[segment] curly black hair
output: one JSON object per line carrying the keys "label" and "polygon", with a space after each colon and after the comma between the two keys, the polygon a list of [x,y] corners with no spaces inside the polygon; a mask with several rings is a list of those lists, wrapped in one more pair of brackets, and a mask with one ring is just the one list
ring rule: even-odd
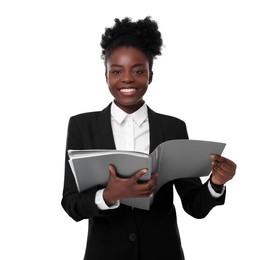
{"label": "curly black hair", "polygon": [[158,30],[158,26],[157,22],[153,20],[149,16],[144,19],[139,20],[136,22],[132,22],[130,18],[127,17],[121,20],[120,21],[117,17],[114,21],[116,22],[112,28],[106,28],[104,33],[100,44],[102,48],[102,53],[101,57],[105,60],[106,65],[107,60],[113,51],[117,48],[121,46],[125,46],[134,47],[139,49],[145,54],[149,61],[150,70],[153,65],[153,60],[157,55],[161,55],[161,48],[163,43],[160,31]]}

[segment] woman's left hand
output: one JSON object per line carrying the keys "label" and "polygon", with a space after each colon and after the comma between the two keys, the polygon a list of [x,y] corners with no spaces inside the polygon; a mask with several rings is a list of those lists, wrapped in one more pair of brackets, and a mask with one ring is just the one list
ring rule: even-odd
{"label": "woman's left hand", "polygon": [[212,158],[212,174],[211,179],[213,183],[219,185],[223,185],[228,181],[234,177],[236,170],[236,164],[232,161],[222,156],[214,154],[213,153],[210,157]]}

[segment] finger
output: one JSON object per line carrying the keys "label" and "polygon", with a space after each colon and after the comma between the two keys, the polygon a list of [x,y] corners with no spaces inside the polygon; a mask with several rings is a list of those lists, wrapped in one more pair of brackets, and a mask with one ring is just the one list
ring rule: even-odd
{"label": "finger", "polygon": [[151,188],[146,187],[143,189],[139,191],[139,194],[143,196],[143,195],[148,196],[152,194],[156,190],[156,186],[155,185],[153,186],[149,187]]}
{"label": "finger", "polygon": [[153,173],[152,175],[152,179],[153,179],[157,180],[159,175],[158,173]]}
{"label": "finger", "polygon": [[229,159],[220,155],[212,154],[210,157],[214,160],[221,162],[226,162],[231,165],[235,165],[235,163]]}
{"label": "finger", "polygon": [[156,190],[157,186],[156,181],[153,179],[151,179],[151,180],[145,183],[138,184],[136,188],[136,190],[140,192],[140,194],[150,194],[154,192]]}
{"label": "finger", "polygon": [[218,165],[216,164],[220,161],[216,160],[219,158],[219,155],[215,154],[211,154],[210,157],[212,159],[212,163],[211,161],[212,165]]}
{"label": "finger", "polygon": [[136,173],[131,179],[135,182],[137,182],[142,176],[148,172],[148,170],[146,169],[142,169]]}
{"label": "finger", "polygon": [[232,161],[224,157],[220,158],[219,159],[219,160],[214,161],[213,160],[212,165],[215,165],[221,167],[225,169],[228,169],[230,171],[235,171],[236,169],[236,164]]}
{"label": "finger", "polygon": [[213,169],[213,174],[217,175],[215,176],[219,175],[224,177],[224,175],[225,177],[227,172],[223,169],[221,167],[215,166]]}
{"label": "finger", "polygon": [[151,178],[146,184],[148,187],[149,188],[157,185],[157,181],[158,175],[154,174]]}
{"label": "finger", "polygon": [[236,168],[236,164],[232,161],[229,159],[225,158],[225,162],[230,166],[233,168]]}
{"label": "finger", "polygon": [[211,154],[210,157],[214,160],[215,160],[220,156],[216,154],[215,154]]}
{"label": "finger", "polygon": [[144,197],[148,197],[153,193],[147,192],[143,193],[138,196],[142,198]]}
{"label": "finger", "polygon": [[223,169],[220,167],[215,167],[214,172],[213,172],[216,177],[226,179],[226,181],[233,178],[233,177],[235,173],[234,171],[227,171]]}
{"label": "finger", "polygon": [[217,166],[228,172],[235,172],[235,166],[233,165],[228,164],[227,162],[221,162],[217,164]]}
{"label": "finger", "polygon": [[151,194],[155,192],[157,188],[157,184],[155,182],[153,186],[152,184],[150,191],[149,189],[150,193]]}
{"label": "finger", "polygon": [[230,160],[220,155],[216,155],[212,154],[210,157],[212,158],[214,162],[223,162],[227,160]]}
{"label": "finger", "polygon": [[142,188],[146,191],[150,191],[149,192],[154,189],[155,185],[156,184],[151,181],[146,182],[148,183],[142,184]]}
{"label": "finger", "polygon": [[218,162],[225,162],[229,165],[234,168],[236,168],[236,164],[231,160],[227,158],[220,155],[212,154],[210,156],[213,160],[212,164],[216,164]]}
{"label": "finger", "polygon": [[110,164],[109,167],[109,172],[111,177],[116,177],[116,169],[114,165]]}

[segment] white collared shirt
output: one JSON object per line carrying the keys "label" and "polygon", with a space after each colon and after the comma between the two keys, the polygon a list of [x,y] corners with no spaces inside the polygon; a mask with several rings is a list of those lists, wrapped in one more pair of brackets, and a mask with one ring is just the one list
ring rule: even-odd
{"label": "white collared shirt", "polygon": [[147,153],[149,153],[149,127],[147,107],[145,104],[135,112],[131,114],[126,113],[113,103],[112,102],[111,111],[111,123],[115,144],[117,150],[124,150],[137,151]]}
{"label": "white collared shirt", "polygon": [[[111,123],[115,145],[117,150],[124,150],[137,151],[147,153],[149,153],[149,147],[150,143],[149,138],[149,129],[148,112],[146,104],[144,102],[143,106],[133,113],[132,114],[128,114],[121,109],[112,101],[111,110]],[[100,210],[104,210],[109,209],[113,209],[119,206],[119,201],[113,205],[109,207],[106,204],[103,198],[103,189],[97,191],[95,198],[95,202]]]}
{"label": "white collared shirt", "polygon": [[[148,112],[145,102],[142,107],[133,113],[132,114],[128,114],[121,109],[112,101],[111,110],[111,123],[115,145],[117,150],[124,150],[137,151],[147,153],[149,153],[150,142]],[[100,210],[104,210],[117,208],[121,202],[118,201],[114,204],[112,206],[108,207],[103,198],[103,189],[97,191],[95,198],[95,202]],[[214,191],[209,182],[208,183],[208,188],[212,196],[218,198],[223,194],[224,190],[221,194]]]}

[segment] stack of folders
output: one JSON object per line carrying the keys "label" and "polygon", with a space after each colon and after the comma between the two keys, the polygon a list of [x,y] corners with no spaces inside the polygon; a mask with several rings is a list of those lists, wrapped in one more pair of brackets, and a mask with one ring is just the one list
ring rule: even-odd
{"label": "stack of folders", "polygon": [[[132,176],[141,169],[148,169],[147,173],[139,181],[148,181],[154,173],[158,173],[157,187],[157,191],[165,184],[179,178],[186,178],[208,176],[211,171],[211,161],[210,154],[216,154],[221,155],[224,149],[226,144],[215,142],[183,139],[181,140],[172,140],[164,142],[157,146],[155,150],[150,154],[132,151],[108,150],[68,150],[69,160],[70,165],[75,178],[78,190],[80,192],[98,185],[106,186],[109,178],[109,165],[113,164],[116,168],[118,176],[122,178],[128,178]],[[149,210],[155,196],[152,195],[147,198],[134,198],[122,199],[120,203],[133,207]]]}

